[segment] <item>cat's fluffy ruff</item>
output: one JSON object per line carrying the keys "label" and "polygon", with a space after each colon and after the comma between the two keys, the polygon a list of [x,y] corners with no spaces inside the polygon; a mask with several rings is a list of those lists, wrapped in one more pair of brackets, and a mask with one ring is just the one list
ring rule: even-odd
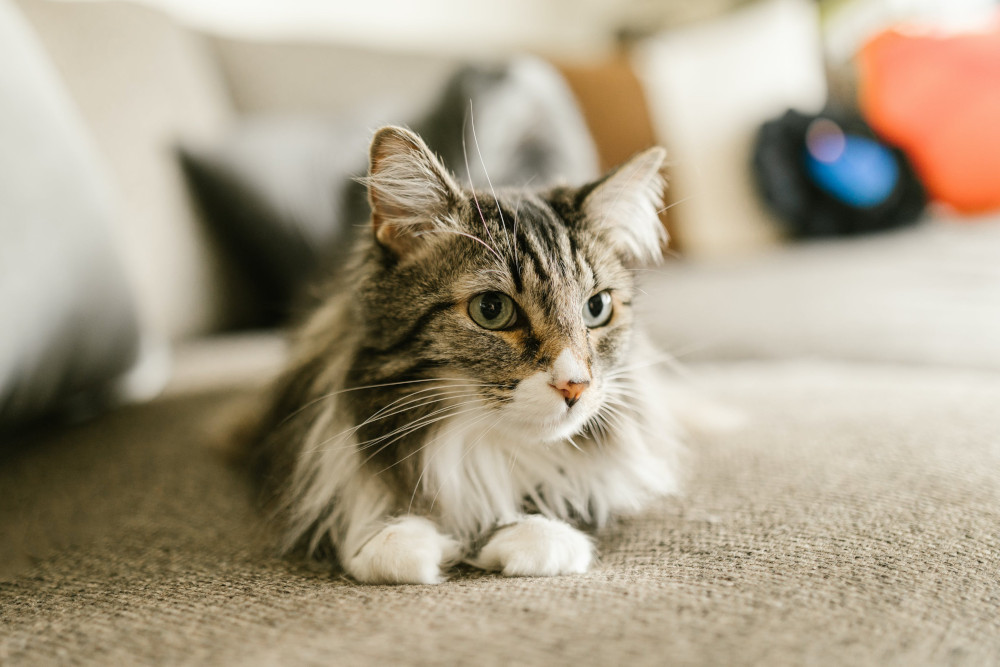
{"label": "cat's fluffy ruff", "polygon": [[[571,525],[600,525],[612,515],[637,511],[652,498],[676,490],[678,436],[654,367],[658,357],[631,329],[632,274],[626,264],[657,256],[664,236],[656,212],[660,205],[662,149],[649,149],[593,185],[544,192],[464,193],[417,136],[397,127],[376,133],[368,179],[375,232],[361,246],[344,282],[300,331],[291,366],[280,383],[257,445],[257,461],[286,524],[286,547],[332,545],[343,568],[360,582],[436,583],[443,569],[460,559],[510,575],[552,575],[584,571],[592,560],[592,542]],[[470,299],[485,292],[508,294],[516,302],[517,320],[505,331],[486,330],[469,318]],[[612,319],[589,329],[580,317],[590,297],[605,291],[611,295]],[[569,381],[585,389],[570,403],[558,390]]]}

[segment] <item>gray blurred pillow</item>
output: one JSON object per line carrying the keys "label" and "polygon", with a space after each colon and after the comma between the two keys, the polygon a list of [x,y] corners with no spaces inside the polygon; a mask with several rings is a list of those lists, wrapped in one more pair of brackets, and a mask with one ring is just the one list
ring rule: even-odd
{"label": "gray blurred pillow", "polygon": [[87,403],[105,396],[136,359],[139,337],[135,309],[111,241],[109,194],[92,149],[68,99],[25,22],[7,0],[0,0],[0,291],[0,295],[0,434],[58,408]]}
{"label": "gray blurred pillow", "polygon": [[582,183],[598,176],[597,152],[575,100],[559,73],[541,59],[523,58],[504,63],[459,67],[438,95],[430,110],[415,107],[409,117],[383,117],[359,110],[355,116],[332,119],[283,117],[248,118],[238,125],[222,145],[209,149],[181,148],[180,158],[192,190],[209,223],[234,254],[261,301],[266,323],[280,320],[301,300],[306,288],[320,273],[340,263],[359,229],[364,229],[370,214],[364,189],[355,179],[366,172],[368,143],[373,130],[384,124],[404,124],[419,132],[463,182],[468,180],[481,187],[538,187],[561,181]]}

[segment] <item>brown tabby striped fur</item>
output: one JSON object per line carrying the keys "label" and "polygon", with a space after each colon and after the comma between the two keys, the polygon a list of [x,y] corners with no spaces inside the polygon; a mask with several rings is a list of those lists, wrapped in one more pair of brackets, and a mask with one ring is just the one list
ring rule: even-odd
{"label": "brown tabby striped fur", "polygon": [[[678,440],[651,367],[656,359],[633,329],[633,264],[658,258],[665,238],[656,213],[661,204],[663,150],[650,149],[593,184],[542,191],[472,191],[461,188],[416,135],[391,126],[374,135],[368,183],[374,231],[359,244],[351,266],[296,336],[291,364],[275,390],[272,406],[260,429],[254,450],[257,466],[285,528],[286,546],[331,547],[348,573],[365,582],[430,582],[440,580],[440,570],[461,559],[509,574],[558,574],[587,568],[591,543],[564,523],[598,525],[613,514],[634,511],[651,498],[674,490]],[[486,291],[505,294],[516,304],[516,323],[499,332],[483,328],[469,316],[470,300]],[[581,314],[592,295],[608,290],[613,311],[608,323],[588,329]],[[556,386],[560,372],[587,383],[577,405],[565,401]]]}

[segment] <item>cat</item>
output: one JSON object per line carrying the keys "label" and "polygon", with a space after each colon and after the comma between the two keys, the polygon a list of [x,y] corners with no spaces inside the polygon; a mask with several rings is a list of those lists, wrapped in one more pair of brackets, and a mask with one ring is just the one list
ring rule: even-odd
{"label": "cat", "polygon": [[595,559],[594,541],[584,530],[644,507],[650,500],[676,491],[681,437],[654,369],[656,354],[633,325],[634,265],[658,261],[667,236],[657,214],[662,204],[665,149],[653,146],[596,181],[579,187],[558,186],[543,190],[464,190],[419,136],[403,127],[378,129],[371,142],[366,185],[372,212],[370,231],[362,236],[343,278],[297,332],[288,369],[278,381],[254,443],[255,466],[282,526],[285,547],[332,552],[347,575],[362,583],[438,584],[458,562],[509,576],[547,576],[586,572]]}

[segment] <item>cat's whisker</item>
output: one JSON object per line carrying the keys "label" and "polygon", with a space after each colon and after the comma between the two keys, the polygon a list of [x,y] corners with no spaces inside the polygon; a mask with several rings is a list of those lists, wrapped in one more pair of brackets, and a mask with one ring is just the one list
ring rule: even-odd
{"label": "cat's whisker", "polygon": [[605,447],[606,441],[609,437],[608,428],[603,414],[599,411],[592,419],[593,427],[597,429],[595,432],[592,428],[591,430],[593,438],[599,449],[603,450]]}
{"label": "cat's whisker", "polygon": [[627,267],[623,270],[634,273],[646,272],[651,273],[657,273],[661,274],[669,272],[665,269],[657,267]]}
{"label": "cat's whisker", "polygon": [[443,233],[454,234],[468,238],[484,246],[499,262],[503,262],[501,255],[492,247],[480,238],[470,234],[456,230],[438,229],[427,229],[416,233],[417,236],[421,236],[426,234],[439,233]]}
{"label": "cat's whisker", "polygon": [[[472,178],[472,174],[469,162],[467,150],[466,139],[465,124],[469,117],[467,114],[463,119],[462,136],[462,146],[464,159],[469,182],[470,190],[481,221],[483,226],[491,240],[495,244],[493,237],[481,208]],[[469,106],[470,115],[472,111],[472,101],[470,97]],[[494,254],[499,258],[499,253],[494,250]]]}
{"label": "cat's whisker", "polygon": [[632,406],[615,397],[608,397],[605,402],[604,406],[610,414],[613,414],[625,418],[630,417],[623,411],[626,410],[631,411]]}
{"label": "cat's whisker", "polygon": [[384,406],[383,409],[389,408],[398,403],[406,400],[412,397],[417,397],[423,394],[431,392],[445,392],[462,391],[472,389],[489,388],[491,385],[481,383],[469,382],[458,384],[436,385],[408,392]]}
{"label": "cat's whisker", "polygon": [[601,428],[600,417],[600,409],[591,416],[583,426],[583,431],[587,432],[591,437],[597,440]]}
{"label": "cat's whisker", "polygon": [[515,447],[510,454],[510,461],[509,471],[512,475],[517,461],[518,448]]}
{"label": "cat's whisker", "polygon": [[[401,410],[390,415],[379,415],[384,411],[392,408],[394,404],[426,392],[435,391],[441,392],[440,397],[429,402],[433,402],[447,398],[461,398],[463,393],[466,397],[479,396],[478,392],[467,392],[468,388],[488,387],[491,385],[473,384],[465,384],[461,385],[450,385],[443,388],[435,386],[408,394],[385,406],[356,426],[344,430],[319,443],[320,447],[342,436],[353,433],[376,419],[386,418],[407,410]],[[419,406],[411,406],[405,409],[414,409]],[[427,397],[416,398],[417,402]]]}
{"label": "cat's whisker", "polygon": [[664,352],[657,356],[639,363],[617,368],[606,375],[606,379],[611,380],[627,377],[635,371],[664,363],[679,375],[690,379],[692,373],[680,362],[679,357],[713,347],[711,343],[697,343],[669,352]]}
{"label": "cat's whisker", "polygon": [[463,394],[455,394],[425,398],[415,403],[380,416],[370,418],[361,424],[349,430],[348,432],[355,432],[367,425],[425,407],[447,400],[454,401],[465,399],[481,399],[481,395],[474,393],[467,393]]}
{"label": "cat's whisker", "polygon": [[667,205],[661,208],[656,211],[657,215],[661,214],[671,209],[676,206],[685,202],[691,199],[697,195],[692,194],[682,198]]}
{"label": "cat's whisker", "polygon": [[[395,411],[387,415],[383,414],[385,411],[412,405],[412,403],[424,400],[429,397],[419,395],[437,391],[438,393],[434,394],[436,400],[446,397],[465,394],[467,396],[472,396],[477,395],[477,392],[469,392],[468,388],[477,386],[475,385],[454,385],[446,388],[434,387],[425,389],[407,394],[382,407],[366,419],[361,425],[364,425],[376,420],[388,417],[399,413]],[[405,409],[413,409],[411,406]]]}
{"label": "cat's whisker", "polygon": [[471,128],[476,149],[488,183],[492,193],[501,223],[501,227],[505,233],[508,251],[511,249],[510,242],[510,238],[506,230],[506,225],[500,205],[485,164],[485,161],[482,154],[475,128],[474,112],[471,99],[470,98],[469,116]]}
{"label": "cat's whisker", "polygon": [[[440,438],[434,438],[436,439],[426,441],[422,445],[399,460],[394,462],[377,473],[375,474],[379,475],[402,463],[413,456],[423,451],[431,444]],[[487,414],[483,417],[472,422],[476,423],[489,414],[487,411]],[[418,479],[418,485],[419,483],[419,477]],[[412,502],[412,496],[411,498],[411,504]]]}
{"label": "cat's whisker", "polygon": [[[430,426],[447,419],[477,411],[487,409],[481,404],[471,408],[463,409],[456,412],[448,412],[431,419],[425,419],[407,427],[405,431],[393,438],[383,443],[365,459],[362,462],[358,469],[364,466],[388,446],[397,442],[411,433]],[[366,447],[359,447],[359,450],[371,447],[386,436],[376,439],[375,443],[367,445]]]}
{"label": "cat's whisker", "polygon": [[[443,418],[441,415],[448,416],[449,412],[467,405],[481,403],[481,399],[476,399],[466,401],[451,405],[446,406],[433,411],[401,426],[388,433],[354,444],[360,450],[366,449],[378,444],[387,439],[400,434],[406,435],[407,433],[439,421]],[[398,437],[391,442],[394,442],[399,439]]]}
{"label": "cat's whisker", "polygon": [[650,438],[662,437],[662,434],[656,434],[647,427],[634,415],[632,406],[624,403],[618,404],[629,413],[625,413],[607,404],[605,404],[609,414],[614,416],[619,429],[623,428],[626,426],[637,429]]}
{"label": "cat's whisker", "polygon": [[424,428],[430,427],[442,421],[458,415],[476,411],[482,409],[482,405],[478,407],[447,413],[434,418],[416,423],[395,437],[383,443],[376,442],[360,450],[369,449],[379,444],[378,448],[371,452],[367,458],[362,461],[358,468],[361,468],[386,448],[413,433]]}
{"label": "cat's whisker", "polygon": [[610,431],[619,430],[622,428],[622,423],[623,419],[620,413],[617,413],[611,409],[606,407],[603,413],[603,417]]}
{"label": "cat's whisker", "polygon": [[623,390],[619,390],[617,393],[618,395],[614,397],[608,397],[608,400],[612,400],[613,398],[619,401],[623,398],[627,398],[633,401],[640,401],[644,398],[641,394],[627,391]]}
{"label": "cat's whisker", "polygon": [[[334,447],[328,446],[334,441],[349,438],[363,426],[359,425],[352,427],[318,443],[312,448],[302,450],[308,453],[323,451],[328,452],[356,448],[360,451],[375,446],[385,439],[409,430],[415,429],[427,425],[420,420],[431,420],[427,423],[432,422],[434,417],[450,410],[480,401],[478,396],[475,400],[468,401],[438,409],[415,419],[389,432],[375,438],[360,442],[349,440],[338,446]],[[437,401],[429,401],[430,404]]]}
{"label": "cat's whisker", "polygon": [[[309,401],[276,424],[280,426],[294,417],[303,411],[319,403],[349,392],[381,388],[410,384],[432,382],[467,382],[467,380],[459,378],[425,378],[385,383],[373,384],[346,388],[324,394]],[[490,386],[488,383],[480,386]]]}
{"label": "cat's whisker", "polygon": [[710,350],[719,346],[719,339],[716,340],[693,342],[686,345],[672,350],[670,354],[674,359],[678,361],[682,358],[697,352],[701,352],[706,350]]}
{"label": "cat's whisker", "polygon": [[429,397],[422,397],[404,406],[398,407],[389,413],[383,414],[366,421],[365,425],[417,410],[444,401],[459,401],[467,399],[473,399],[482,400],[483,396],[477,392],[462,392],[437,395]]}
{"label": "cat's whisker", "polygon": [[622,378],[626,378],[636,371],[658,365],[675,361],[673,355],[665,354],[633,364],[620,367],[606,374],[605,380],[614,380]]}
{"label": "cat's whisker", "polygon": [[[460,468],[465,459],[475,446],[485,437],[489,434],[502,419],[503,415],[501,414],[482,434],[473,442],[463,449],[463,453],[455,467]],[[429,508],[433,509],[440,494],[443,489],[443,484],[442,482],[430,503]]]}
{"label": "cat's whisker", "polygon": [[[438,450],[433,453],[428,461],[425,461],[422,467],[421,472],[416,481],[414,487],[408,507],[408,513],[412,510],[412,506],[424,475],[429,468],[433,460],[440,451]],[[492,414],[487,410],[483,415],[475,419],[466,426],[466,430],[476,425]],[[434,442],[437,442],[437,437]],[[440,494],[440,487],[438,492]]]}

